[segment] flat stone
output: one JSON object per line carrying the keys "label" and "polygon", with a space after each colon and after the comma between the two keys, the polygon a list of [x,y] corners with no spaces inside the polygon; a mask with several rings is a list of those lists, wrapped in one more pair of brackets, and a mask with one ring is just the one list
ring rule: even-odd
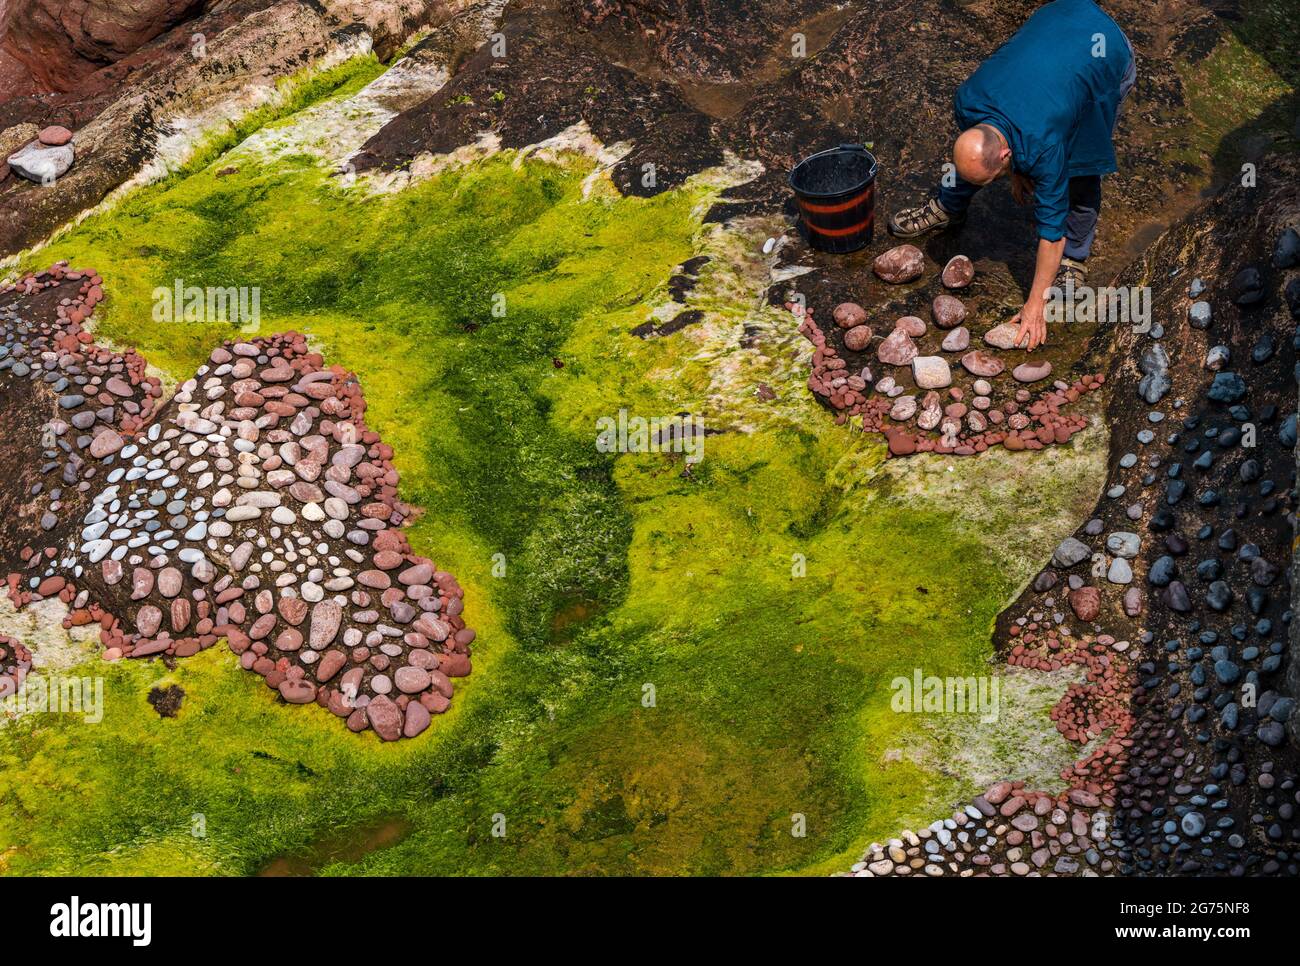
{"label": "flat stone", "polygon": [[1004,363],[995,356],[981,350],[973,350],[961,357],[961,365],[973,375],[988,379],[1000,375],[1004,370]]}
{"label": "flat stone", "polygon": [[324,600],[315,604],[312,609],[310,627],[308,638],[309,646],[314,650],[320,650],[332,642],[337,634],[342,618],[342,611],[338,604],[331,600]]}
{"label": "flat stone", "polygon": [[1013,378],[1022,383],[1031,383],[1040,381],[1050,376],[1052,371],[1052,364],[1045,360],[1037,363],[1026,362],[1015,367],[1012,372]]}
{"label": "flat stone", "polygon": [[1089,558],[1092,552],[1089,546],[1076,538],[1067,536],[1052,555],[1052,563],[1060,569],[1067,569]]}
{"label": "flat stone", "polygon": [[913,377],[916,384],[919,388],[928,390],[943,388],[951,385],[952,377],[950,368],[946,360],[939,356],[918,356],[913,359],[912,366]]}
{"label": "flat stone", "polygon": [[160,594],[167,598],[176,597],[181,591],[183,584],[182,574],[176,568],[168,567],[159,572],[157,578],[157,587]]}
{"label": "flat stone", "polygon": [[72,145],[49,146],[34,142],[9,156],[7,160],[12,171],[23,178],[41,184],[51,184],[69,170],[75,160],[75,153]]}
{"label": "flat stone", "polygon": [[1208,398],[1216,402],[1233,403],[1240,401],[1246,394],[1246,384],[1240,375],[1231,371],[1222,371],[1216,374],[1210,388],[1207,393]]}
{"label": "flat stone", "polygon": [[288,703],[297,704],[305,704],[312,703],[316,698],[316,686],[305,679],[290,679],[281,682],[278,688],[279,693]]}
{"label": "flat stone", "polygon": [[993,327],[986,332],[983,337],[986,344],[1004,350],[1017,349],[1017,336],[1019,332],[1019,325],[1011,322],[1006,322]]}
{"label": "flat stone", "polygon": [[1141,541],[1138,534],[1125,531],[1115,531],[1108,535],[1106,544],[1108,552],[1122,558],[1135,558],[1140,550]]}
{"label": "flat stone", "polygon": [[56,147],[68,144],[73,139],[73,132],[64,126],[56,125],[44,127],[38,134],[38,141],[43,145]]}
{"label": "flat stone", "polygon": [[90,445],[90,455],[96,459],[100,459],[120,451],[124,444],[122,437],[111,429],[105,429],[96,436]]}
{"label": "flat stone", "polygon": [[901,422],[911,419],[917,413],[918,405],[916,396],[900,396],[894,403],[889,414],[891,419]]}

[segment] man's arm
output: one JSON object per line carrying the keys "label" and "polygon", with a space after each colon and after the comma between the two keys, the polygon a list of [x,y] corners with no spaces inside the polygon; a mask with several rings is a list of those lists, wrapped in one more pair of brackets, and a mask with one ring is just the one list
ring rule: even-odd
{"label": "man's arm", "polygon": [[1029,351],[1046,342],[1045,299],[1059,269],[1065,245],[1065,227],[1069,209],[1067,168],[1063,149],[1058,144],[1038,158],[1028,173],[1035,183],[1035,211],[1039,235],[1034,276],[1029,295],[1021,311],[1012,321],[1020,323],[1016,344],[1025,344]]}
{"label": "man's arm", "polygon": [[1027,340],[1026,349],[1031,350],[1046,342],[1045,302],[1060,265],[1066,240],[1062,237],[1054,242],[1040,237],[1037,249],[1035,273],[1030,292],[1023,308],[1012,321],[1021,323],[1016,341],[1018,346]]}

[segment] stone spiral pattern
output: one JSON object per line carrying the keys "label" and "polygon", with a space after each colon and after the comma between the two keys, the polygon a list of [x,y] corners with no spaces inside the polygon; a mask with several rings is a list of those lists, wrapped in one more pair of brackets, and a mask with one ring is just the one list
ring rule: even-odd
{"label": "stone spiral pattern", "polygon": [[[463,591],[453,576],[412,551],[401,527],[413,510],[399,499],[392,449],[364,422],[365,401],[356,377],[311,351],[304,336],[293,332],[221,345],[165,405],[140,356],[97,347],[81,325],[102,295],[100,276],[59,265],[0,290],[18,298],[1,311],[0,384],[6,394],[27,393],[9,405],[47,404],[52,415],[41,428],[43,460],[20,519],[24,541],[7,585],[16,607],[56,594],[71,607],[66,625],[100,624],[105,659],[190,656],[224,639],[244,668],[256,672],[288,704],[316,703],[340,717],[354,733],[372,728],[384,741],[419,735],[450,704],[453,678],[469,675],[474,632],[462,620]],[[60,298],[54,320],[36,323],[22,318],[23,297],[56,289],[69,292],[77,284],[77,296]],[[31,659],[20,644],[0,644],[0,690],[18,685]]]}

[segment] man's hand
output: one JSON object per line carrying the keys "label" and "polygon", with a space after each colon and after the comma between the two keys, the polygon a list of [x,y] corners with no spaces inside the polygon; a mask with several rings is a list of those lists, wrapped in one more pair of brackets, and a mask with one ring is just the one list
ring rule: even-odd
{"label": "man's hand", "polygon": [[1046,342],[1047,332],[1045,317],[1045,307],[1055,275],[1060,265],[1065,243],[1064,238],[1054,241],[1039,238],[1034,278],[1029,294],[1021,311],[1011,321],[1021,324],[1017,335],[1017,346],[1026,341],[1025,348],[1031,351]]}
{"label": "man's hand", "polygon": [[1044,300],[1033,298],[1032,293],[1030,301],[1026,302],[1021,311],[1010,321],[1014,324],[1019,321],[1019,328],[1016,339],[1016,346],[1023,345],[1030,352],[1047,341],[1047,329],[1044,314]]}

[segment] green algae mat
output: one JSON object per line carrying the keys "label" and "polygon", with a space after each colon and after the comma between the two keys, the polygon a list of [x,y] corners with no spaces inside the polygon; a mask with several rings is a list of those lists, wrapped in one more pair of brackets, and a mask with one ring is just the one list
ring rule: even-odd
{"label": "green algae mat", "polygon": [[[264,157],[240,148],[246,127],[175,176],[131,194],[27,258],[26,268],[65,258],[103,273],[108,300],[95,319],[99,339],[136,348],[171,381],[186,380],[218,341],[242,335],[223,323],[153,321],[155,288],[242,285],[260,290],[261,334],[294,329],[361,380],[369,422],[395,450],[403,497],[423,510],[411,533],[413,546],[459,576],[476,640],[474,674],[459,682],[453,707],[418,739],[385,746],[374,735],[350,736],[323,709],[288,709],[221,646],[168,668],[157,662],[101,663],[87,644],[65,666],[106,679],[103,721],[32,713],[0,725],[0,869],[12,874],[253,874],[264,870],[349,874],[748,874],[834,871],[872,840],[943,815],[959,797],[1003,773],[1052,775],[1075,757],[1045,717],[1066,683],[1007,679],[1002,702],[1016,724],[980,736],[889,710],[894,677],[990,673],[992,620],[1094,501],[1104,469],[1104,434],[1096,427],[1054,452],[886,463],[880,442],[835,425],[805,390],[789,316],[722,288],[703,325],[649,341],[629,334],[663,298],[673,268],[711,245],[758,248],[763,240],[701,222],[716,189],[704,178],[650,199],[620,198],[587,157],[497,154],[385,193],[342,182],[310,152]],[[698,464],[669,453],[602,453],[596,426],[623,410],[646,417],[699,413],[711,431]],[[160,717],[147,695],[175,684],[185,693],[176,717]],[[779,405],[755,401],[755,376],[775,386]],[[768,334],[742,349],[737,332],[749,320]],[[285,116],[259,122],[289,126],[312,99],[299,97]]]}

